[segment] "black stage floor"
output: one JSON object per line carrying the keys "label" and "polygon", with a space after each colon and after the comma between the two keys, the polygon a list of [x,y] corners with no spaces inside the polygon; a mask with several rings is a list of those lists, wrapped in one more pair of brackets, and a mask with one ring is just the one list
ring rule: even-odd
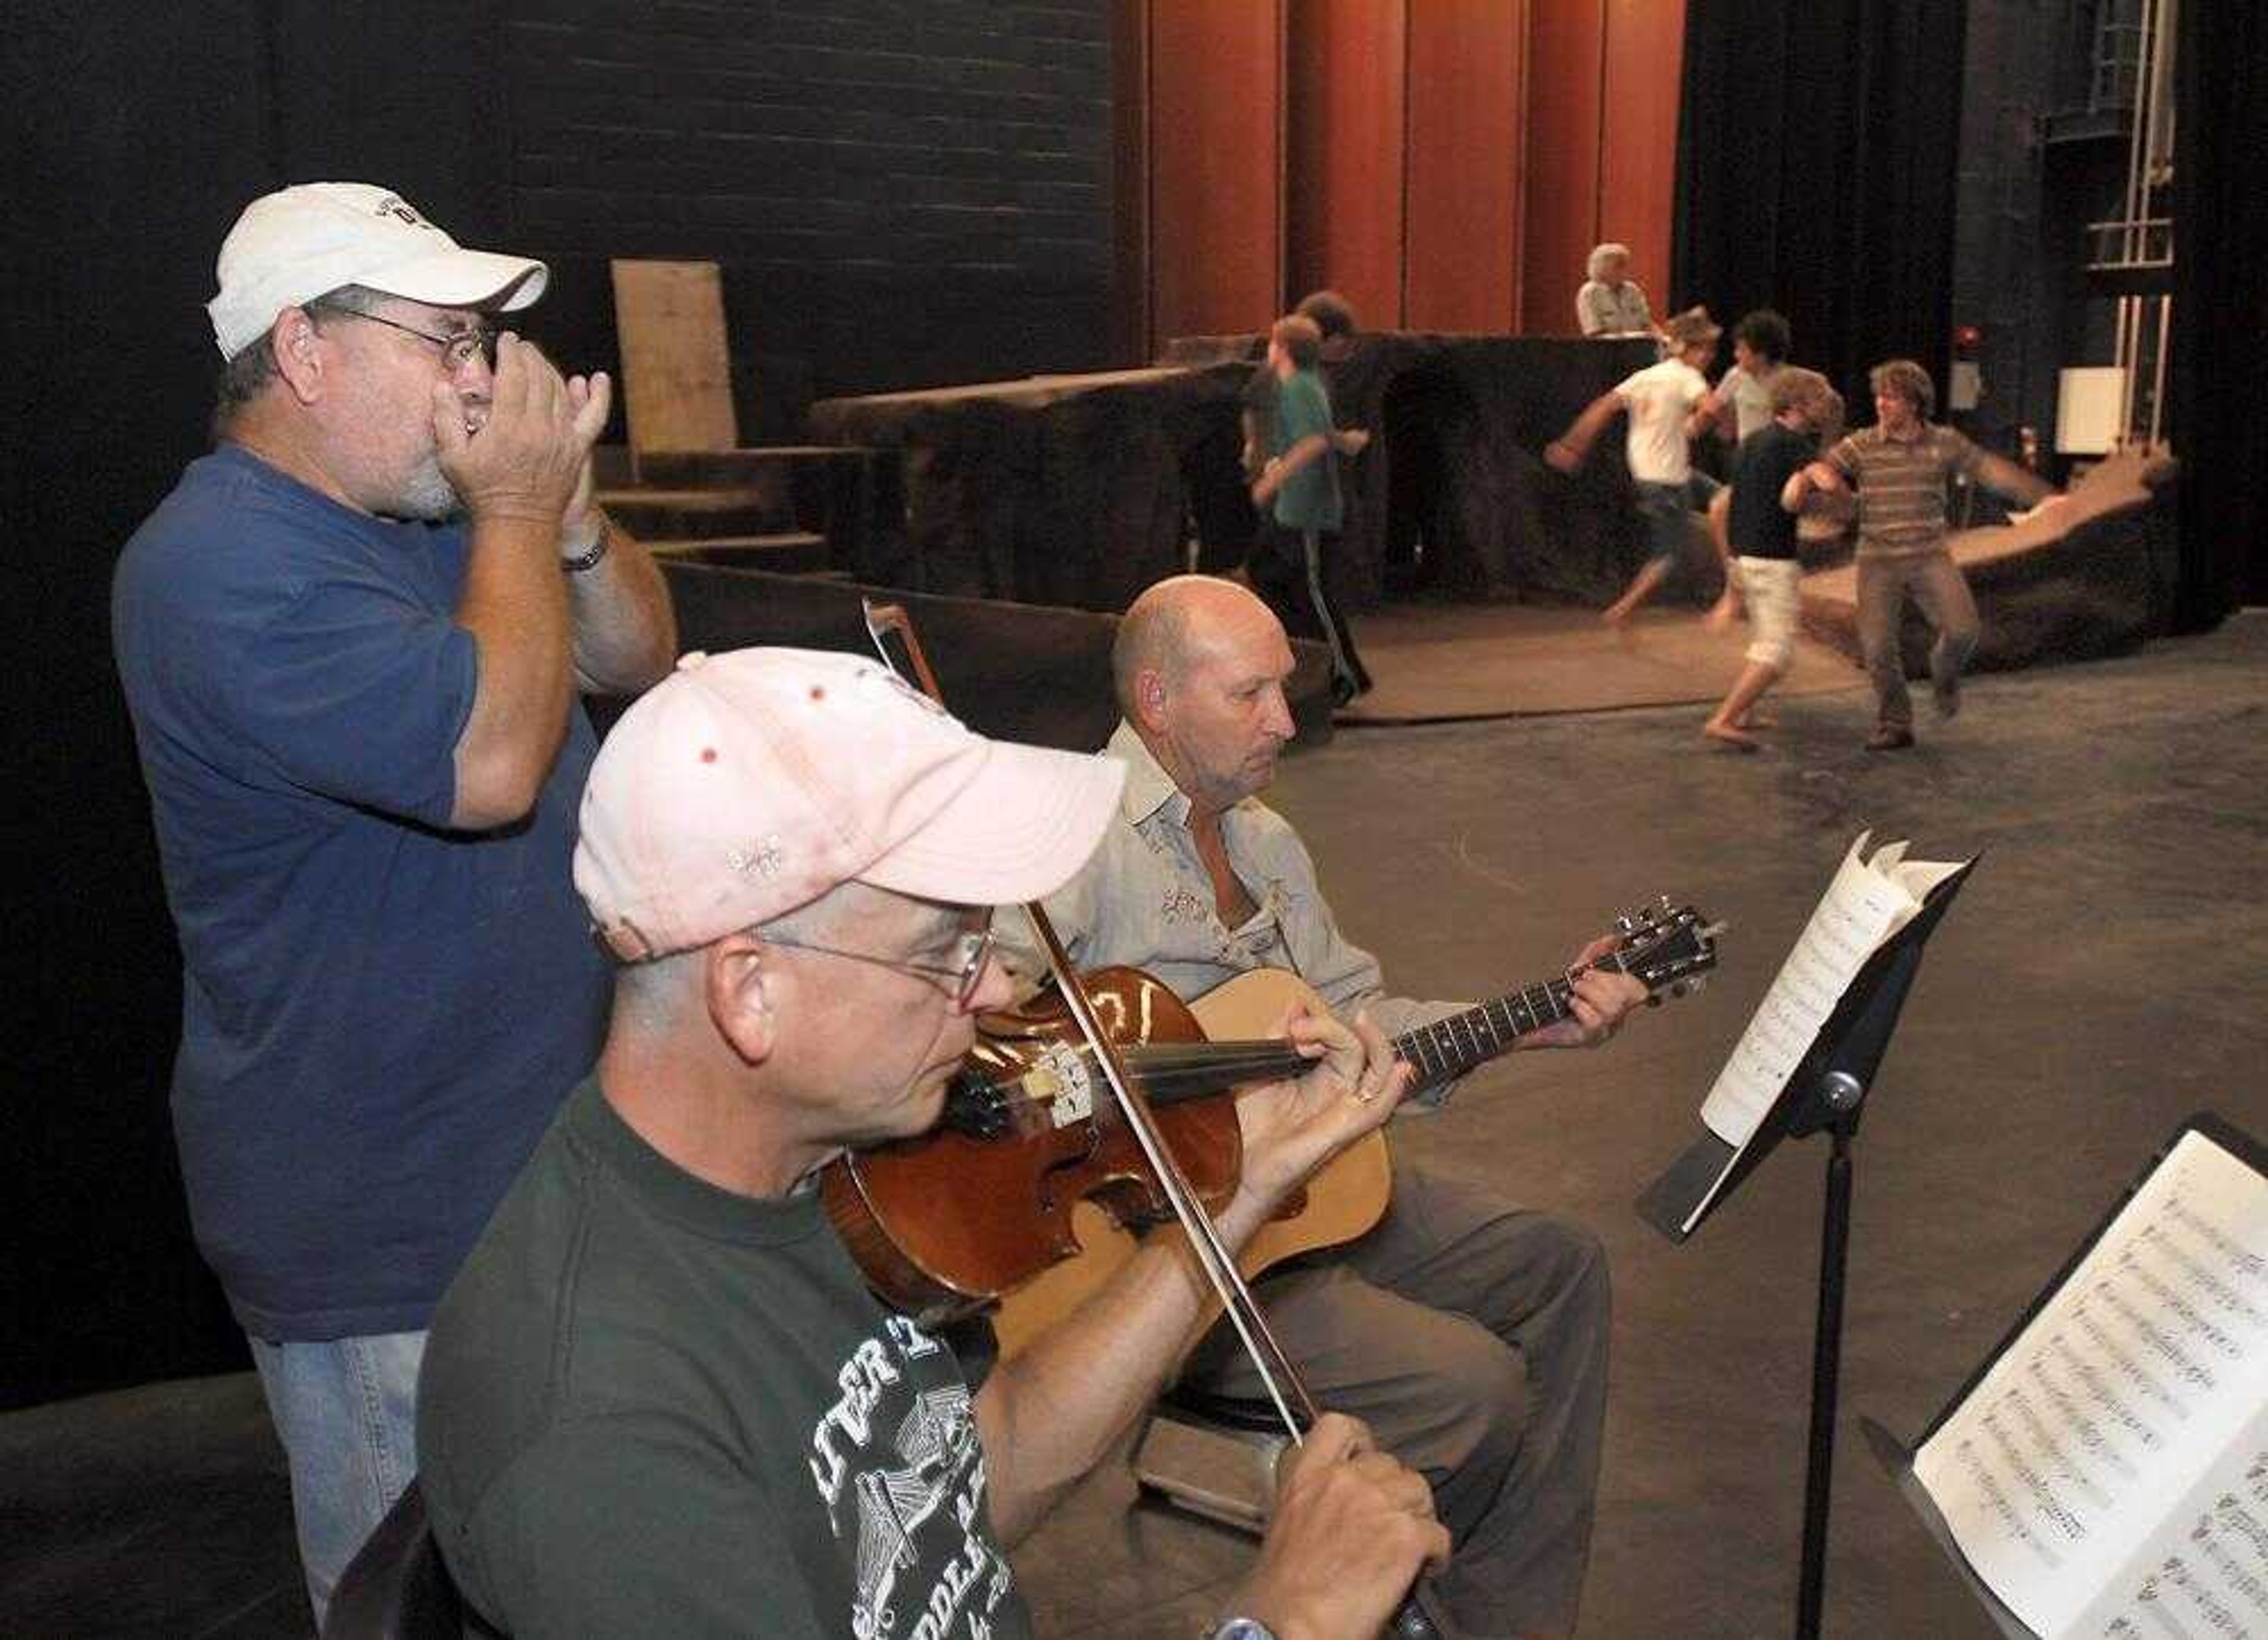
{"label": "black stage floor", "polygon": [[[1746,757],[1705,749],[1695,708],[1347,733],[1285,766],[1278,796],[1307,832],[1347,927],[1381,953],[1397,989],[1456,996],[1539,977],[1621,903],[1666,891],[1734,924],[1711,990],[1638,1020],[1606,1052],[1519,1058],[1473,1079],[1443,1116],[1397,1127],[1397,1143],[1594,1225],[1609,1245],[1617,1282],[1613,1393],[1585,1636],[1756,1636],[1787,1632],[1794,1597],[1822,1154],[1816,1144],[1784,1150],[1689,1245],[1675,1248],[1639,1223],[1631,1200],[1695,1133],[1695,1107],[1853,834],[1911,838],[1926,858],[1984,851],[1984,861],[1939,935],[1861,1131],[1827,1631],[1832,1635],[1990,1636],[1849,1425],[1862,1411],[1916,1433],[2177,1120],[2204,1106],[2268,1131],[2268,616],[2117,661],[1973,680],[1966,714],[1899,757],[1865,753],[1863,694],[1789,699],[1776,752]],[[285,1492],[253,1381],[247,1377],[153,1387],[0,1417],[0,1634],[266,1636],[302,1631]],[[1132,1486],[1116,1468],[1094,1477],[1017,1556],[1044,1635],[1185,1640],[1233,1582],[1249,1551],[1231,1533],[1129,1504]]]}

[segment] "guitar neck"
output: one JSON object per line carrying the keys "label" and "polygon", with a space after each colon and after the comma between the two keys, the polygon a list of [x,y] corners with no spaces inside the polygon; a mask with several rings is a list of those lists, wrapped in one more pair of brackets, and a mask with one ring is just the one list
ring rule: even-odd
{"label": "guitar neck", "polygon": [[[1391,1039],[1390,1047],[1416,1071],[1411,1092],[1439,1087],[1512,1048],[1516,1038],[1571,1016],[1571,983],[1563,976],[1486,1001]],[[1162,1105],[1212,1094],[1235,1085],[1299,1075],[1314,1064],[1278,1038],[1136,1045],[1122,1051],[1130,1068],[1137,1071],[1152,1104]],[[1609,954],[1594,965],[1617,971],[1630,971],[1619,954]]]}
{"label": "guitar neck", "polygon": [[[1412,1094],[1440,1086],[1511,1049],[1519,1038],[1572,1016],[1572,983],[1563,976],[1490,1000],[1436,1022],[1418,1027],[1395,1038],[1391,1045],[1399,1058],[1412,1065],[1415,1074]],[[1627,971],[1618,956],[1611,953],[1596,960],[1595,966],[1616,971]]]}

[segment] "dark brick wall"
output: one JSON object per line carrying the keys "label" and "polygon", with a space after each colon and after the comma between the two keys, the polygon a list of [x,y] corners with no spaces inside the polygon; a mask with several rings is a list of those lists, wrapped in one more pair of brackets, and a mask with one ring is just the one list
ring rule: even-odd
{"label": "dark brick wall", "polygon": [[[743,421],[774,422],[802,388],[826,394],[1094,367],[1106,350],[1111,264],[1108,0],[1004,4],[948,0],[506,0],[499,38],[512,147],[508,207],[512,246],[550,259],[558,277],[542,328],[579,365],[613,362],[613,300],[606,262],[614,255],[711,259],[724,264],[730,333],[744,369]],[[781,429],[743,425],[744,439]]]}

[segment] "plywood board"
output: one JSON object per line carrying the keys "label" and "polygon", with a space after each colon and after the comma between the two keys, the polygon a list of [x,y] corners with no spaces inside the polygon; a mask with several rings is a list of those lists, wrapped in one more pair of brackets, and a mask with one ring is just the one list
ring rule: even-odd
{"label": "plywood board", "polygon": [[633,456],[644,450],[712,450],[735,447],[737,432],[719,270],[715,262],[616,260],[612,262],[629,437]]}

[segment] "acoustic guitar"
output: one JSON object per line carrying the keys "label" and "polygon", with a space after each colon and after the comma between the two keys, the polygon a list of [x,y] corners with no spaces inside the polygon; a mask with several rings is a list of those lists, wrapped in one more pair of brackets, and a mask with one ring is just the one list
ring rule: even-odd
{"label": "acoustic guitar", "polygon": [[[1292,1257],[1351,1241],[1371,1230],[1385,1214],[1391,1193],[1390,1155],[1383,1131],[1367,1135],[1325,1165],[1256,1235],[1238,1258],[1247,1279]],[[1564,975],[1499,996],[1393,1038],[1391,1046],[1414,1070],[1408,1097],[1440,1086],[1511,1050],[1518,1038],[1568,1016],[1572,982]],[[1004,1360],[1098,1289],[1136,1252],[1139,1241],[1101,1208],[1082,1202],[1072,1215],[1081,1250],[1004,1296],[992,1319]],[[1594,965],[1626,972],[1647,986],[1650,1002],[1697,990],[1716,962],[1715,939],[1723,930],[1690,906],[1674,908],[1667,899],[1616,920],[1622,944]],[[1272,1031],[1295,1004],[1328,1011],[1328,1005],[1294,973],[1262,968],[1241,975],[1196,1000],[1189,1008],[1213,1042],[1256,1038]],[[1156,1233],[1181,1235],[1171,1226]]]}

